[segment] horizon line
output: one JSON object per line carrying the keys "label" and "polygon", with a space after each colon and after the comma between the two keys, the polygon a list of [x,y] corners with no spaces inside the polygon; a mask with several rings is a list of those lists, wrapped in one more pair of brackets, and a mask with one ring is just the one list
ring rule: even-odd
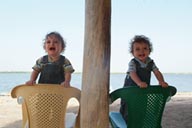
{"label": "horizon line", "polygon": [[[0,73],[31,73],[31,71],[0,71]],[[164,74],[192,74],[192,72],[161,72]],[[112,74],[126,74],[126,72],[109,72]],[[84,72],[74,72],[74,74],[81,74]]]}

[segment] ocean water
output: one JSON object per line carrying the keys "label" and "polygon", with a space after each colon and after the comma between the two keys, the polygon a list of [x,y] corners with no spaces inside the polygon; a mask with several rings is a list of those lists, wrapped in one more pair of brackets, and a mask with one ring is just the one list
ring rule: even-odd
{"label": "ocean water", "polygon": [[[4,73],[0,73],[0,95],[4,95],[9,94],[12,88],[18,85],[23,84],[30,78],[30,73],[16,72],[2,72]],[[192,80],[192,74],[173,74],[169,73],[171,74],[163,74],[166,81],[171,85],[176,87],[178,92],[192,92],[192,86],[191,88]],[[125,73],[111,73],[110,76],[110,91],[112,91],[123,86],[125,75]],[[71,85],[72,85],[80,89],[81,89],[82,78],[82,74],[80,73],[74,73],[72,76]],[[151,84],[154,85],[158,84],[158,83],[154,76],[152,74]]]}

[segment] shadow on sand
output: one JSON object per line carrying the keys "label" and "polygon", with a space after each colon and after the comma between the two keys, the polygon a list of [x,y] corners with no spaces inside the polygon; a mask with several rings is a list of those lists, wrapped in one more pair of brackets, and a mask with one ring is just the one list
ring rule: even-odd
{"label": "shadow on sand", "polygon": [[[17,120],[17,121],[10,123],[2,127],[0,127],[1,128],[21,128],[22,126],[22,120]],[[77,106],[73,107],[71,107],[67,109],[67,112],[70,113],[71,112],[77,114],[78,110],[79,112],[79,107]]]}
{"label": "shadow on sand", "polygon": [[191,112],[192,108],[192,98],[188,99],[186,99],[179,101],[181,100],[176,100],[170,104],[168,103],[165,108],[162,121],[162,127],[165,128],[192,128],[192,124],[191,122],[192,116]]}
{"label": "shadow on sand", "polygon": [[6,126],[1,127],[3,128],[21,128],[22,126],[22,120],[17,120],[19,121],[16,121],[6,125]]}
{"label": "shadow on sand", "polygon": [[[163,128],[192,128],[192,124],[191,122],[192,116],[191,112],[192,108],[192,98],[190,99],[183,100],[181,101],[185,103],[181,103],[180,100],[175,100],[170,104],[168,103],[165,108],[162,120],[162,124]],[[21,128],[22,124],[22,120],[18,120],[18,121],[13,122],[2,127],[0,128]],[[119,109],[120,105],[118,104],[114,106],[110,106],[110,111],[119,111]],[[74,110],[78,110],[78,107],[70,107],[72,108],[68,109],[68,112],[74,112]]]}

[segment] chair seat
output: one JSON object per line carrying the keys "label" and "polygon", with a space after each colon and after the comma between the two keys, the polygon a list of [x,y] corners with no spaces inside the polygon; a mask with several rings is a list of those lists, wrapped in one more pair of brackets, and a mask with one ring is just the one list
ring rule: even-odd
{"label": "chair seat", "polygon": [[110,120],[114,127],[117,128],[127,128],[127,126],[124,119],[123,118],[121,114],[122,113],[116,112],[110,112],[109,115]]}

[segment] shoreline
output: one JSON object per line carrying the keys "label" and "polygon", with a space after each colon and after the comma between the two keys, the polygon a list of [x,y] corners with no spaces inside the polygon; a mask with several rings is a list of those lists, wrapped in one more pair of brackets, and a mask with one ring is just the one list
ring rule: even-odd
{"label": "shoreline", "polygon": [[[165,109],[163,114],[162,123],[162,127],[165,128],[185,128],[192,127],[192,92],[179,92],[174,96],[172,97],[170,101],[166,103]],[[22,117],[21,105],[17,104],[17,100],[10,97],[12,96],[8,95],[5,95],[1,96],[0,94],[0,128],[19,128],[21,127]],[[71,99],[68,104],[68,108],[67,111],[70,112],[76,113],[78,110],[78,106],[79,106],[78,102],[74,99]],[[120,100],[116,100],[114,103],[109,106],[109,110],[112,111],[119,111],[120,104]]]}
{"label": "shoreline", "polygon": [[[31,71],[0,71],[0,73],[31,73]],[[192,72],[163,72],[163,74],[192,74]],[[123,72],[118,71],[120,72],[116,71],[111,71],[110,74],[126,74],[126,71],[121,71]],[[84,73],[80,71],[76,71],[76,72],[73,73],[75,74],[80,74]]]}

